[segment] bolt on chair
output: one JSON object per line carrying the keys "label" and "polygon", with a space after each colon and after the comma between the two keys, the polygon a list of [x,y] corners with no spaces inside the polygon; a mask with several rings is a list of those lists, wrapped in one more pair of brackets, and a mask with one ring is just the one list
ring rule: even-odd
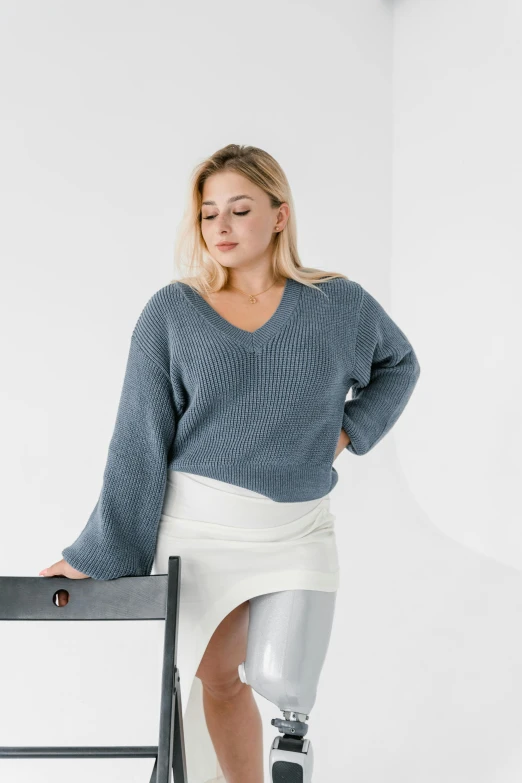
{"label": "bolt on chair", "polygon": [[122,577],[113,580],[81,579],[76,580],[60,576],[44,577],[0,577],[0,620],[150,620],[165,619],[160,708],[159,737],[157,746],[124,746],[0,747],[0,758],[154,758],[155,762],[149,783],[169,783],[171,769],[174,783],[187,783],[187,775],[179,672],[176,663],[181,567],[181,557],[169,556],[168,574]]}

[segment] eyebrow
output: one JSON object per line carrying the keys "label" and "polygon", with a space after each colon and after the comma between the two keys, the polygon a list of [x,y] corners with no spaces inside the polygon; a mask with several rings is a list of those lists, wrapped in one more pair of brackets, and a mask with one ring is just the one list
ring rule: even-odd
{"label": "eyebrow", "polygon": [[[249,199],[253,201],[256,200],[251,197],[243,194],[244,195],[237,195],[232,197],[228,199],[227,203],[229,203],[237,201],[241,199]],[[210,201],[206,201],[202,202],[202,205],[216,205],[216,201],[208,200]]]}

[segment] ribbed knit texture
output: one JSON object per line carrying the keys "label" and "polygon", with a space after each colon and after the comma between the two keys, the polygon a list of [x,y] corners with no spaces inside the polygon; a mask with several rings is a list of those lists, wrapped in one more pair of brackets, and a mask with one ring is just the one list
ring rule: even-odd
{"label": "ribbed knit texture", "polygon": [[[100,497],[77,541],[63,550],[62,557],[76,569],[96,579],[112,579],[128,575],[149,575],[152,569],[168,469],[184,471],[225,481],[259,492],[278,502],[304,501],[322,497],[334,488],[339,477],[332,463],[342,427],[352,439],[347,448],[353,455],[364,455],[386,435],[404,410],[420,374],[419,362],[408,339],[380,305],[360,284],[339,277],[319,285],[316,291],[288,277],[278,310],[263,326],[252,333],[234,326],[220,315],[193,289],[181,281],[164,286],[147,301],[133,330],[114,431],[109,446]],[[345,399],[352,388],[352,400]]]}

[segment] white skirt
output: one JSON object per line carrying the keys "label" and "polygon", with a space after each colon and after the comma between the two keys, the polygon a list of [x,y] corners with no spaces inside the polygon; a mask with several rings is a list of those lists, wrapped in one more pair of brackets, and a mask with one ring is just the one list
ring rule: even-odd
{"label": "white skirt", "polygon": [[203,709],[202,683],[195,675],[207,646],[218,625],[236,606],[258,595],[286,590],[303,589],[331,592],[339,588],[339,566],[333,516],[329,509],[330,496],[303,502],[277,502],[263,495],[229,483],[179,471],[169,471],[158,535],[152,574],[168,573],[168,556],[179,555],[181,559],[180,605],[177,650],[177,666],[179,670],[188,778],[188,783],[226,783],[208,731]]}

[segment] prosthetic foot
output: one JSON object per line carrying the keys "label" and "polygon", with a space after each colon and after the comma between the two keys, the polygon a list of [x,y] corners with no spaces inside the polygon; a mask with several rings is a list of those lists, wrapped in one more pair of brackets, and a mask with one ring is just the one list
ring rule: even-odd
{"label": "prosthetic foot", "polygon": [[246,660],[238,666],[239,678],[263,697],[275,704],[283,713],[283,718],[273,718],[271,724],[277,727],[282,736],[276,736],[271,747],[269,761],[270,780],[274,783],[312,783],[313,751],[311,740],[305,737],[308,731],[307,719],[315,702],[319,678],[329,644],[335,606],[336,593],[311,590],[289,590],[266,594],[250,599],[250,614]]}

